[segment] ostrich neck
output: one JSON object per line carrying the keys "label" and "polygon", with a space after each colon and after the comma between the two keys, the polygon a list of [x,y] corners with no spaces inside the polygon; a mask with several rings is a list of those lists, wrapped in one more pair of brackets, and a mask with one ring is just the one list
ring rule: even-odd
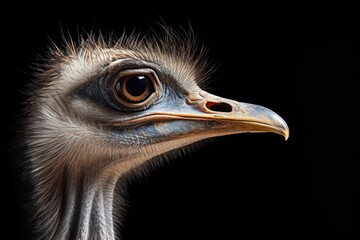
{"label": "ostrich neck", "polygon": [[63,225],[65,228],[69,223],[73,224],[69,228],[70,238],[79,239],[107,239],[111,240],[115,238],[113,227],[112,205],[113,203],[113,186],[115,183],[107,185],[94,182],[85,182],[77,192],[71,192],[70,200],[67,204],[66,211],[67,213],[64,219],[65,221]]}
{"label": "ostrich neck", "polygon": [[65,189],[63,194],[64,203],[59,227],[55,239],[79,239],[83,240],[92,239],[99,239],[114,240],[119,238],[115,236],[114,226],[113,211],[114,191],[118,178],[122,176],[128,168],[121,166],[120,168],[118,165],[116,169],[122,169],[122,172],[116,171],[109,171],[105,170],[92,174],[87,172],[82,178],[76,178],[76,180],[68,181],[69,183]]}
{"label": "ostrich neck", "polygon": [[[123,156],[120,147],[114,150],[112,155],[105,152],[83,151],[79,154],[64,148],[59,152],[66,152],[66,155],[56,156],[59,147],[54,143],[46,144],[47,148],[39,150],[36,147],[37,142],[33,141],[35,146],[30,153],[30,161],[34,164],[32,174],[35,187],[33,198],[37,211],[34,217],[38,239],[83,240],[97,239],[114,240],[122,237],[115,237],[114,222],[114,195],[118,180],[131,170],[138,167],[148,160],[167,151],[187,145],[203,138],[201,135],[193,138],[178,139],[163,145],[153,145],[146,150],[143,146],[142,151],[135,149]],[[116,191],[116,202],[116,212],[117,220],[121,220],[122,201],[121,197],[122,191]],[[72,149],[78,149],[72,145]]]}

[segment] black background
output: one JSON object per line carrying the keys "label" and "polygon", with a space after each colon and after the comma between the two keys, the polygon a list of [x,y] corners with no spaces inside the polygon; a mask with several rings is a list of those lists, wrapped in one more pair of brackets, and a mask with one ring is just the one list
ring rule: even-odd
{"label": "black background", "polygon": [[209,48],[209,57],[220,65],[207,89],[212,93],[239,101],[255,103],[272,109],[286,120],[290,128],[290,139],[285,142],[282,137],[274,134],[246,134],[223,137],[208,142],[182,159],[177,159],[159,169],[151,170],[148,175],[131,182],[132,188],[129,194],[129,205],[124,224],[124,239],[228,239],[237,239],[247,236],[256,237],[272,237],[288,239],[316,237],[352,238],[358,231],[358,189],[354,182],[358,175],[357,162],[359,157],[358,122],[359,107],[358,88],[355,84],[359,53],[356,23],[359,19],[351,12],[352,6],[297,6],[281,5],[241,6],[221,5],[193,7],[184,3],[168,3],[161,6],[103,2],[89,7],[90,3],[79,8],[72,5],[34,6],[24,6],[4,7],[1,20],[3,48],[2,65],[2,146],[3,152],[2,167],[3,211],[1,218],[7,223],[3,232],[10,233],[12,239],[27,239],[29,230],[24,224],[20,207],[22,199],[18,193],[23,187],[18,181],[19,175],[9,152],[12,144],[10,140],[16,127],[14,122],[18,117],[19,104],[24,98],[21,91],[29,80],[31,71],[29,65],[38,53],[43,53],[51,38],[56,42],[60,40],[60,29],[68,29],[73,36],[78,29],[100,29],[105,33],[113,32],[120,36],[124,29],[142,31],[162,20],[173,25],[191,25]]}

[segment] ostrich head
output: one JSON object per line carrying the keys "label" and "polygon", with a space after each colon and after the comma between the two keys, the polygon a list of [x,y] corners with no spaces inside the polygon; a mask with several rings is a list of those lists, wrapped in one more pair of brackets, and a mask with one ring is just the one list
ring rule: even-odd
{"label": "ostrich head", "polygon": [[34,186],[33,201],[36,211],[34,218],[39,239],[115,239],[114,226],[114,188],[118,179],[149,160],[158,161],[155,157],[201,140],[218,136],[248,132],[272,132],[288,137],[288,128],[283,119],[269,109],[256,105],[238,102],[213,95],[201,89],[201,85],[209,75],[208,67],[202,50],[198,50],[193,37],[188,34],[174,34],[171,29],[167,29],[159,36],[141,38],[137,35],[124,36],[116,41],[105,41],[103,37],[89,36],[76,42],[68,39],[62,47],[54,46],[50,48],[46,61],[35,76],[30,89],[31,95],[26,103],[25,133],[26,155],[30,164],[30,175]]}

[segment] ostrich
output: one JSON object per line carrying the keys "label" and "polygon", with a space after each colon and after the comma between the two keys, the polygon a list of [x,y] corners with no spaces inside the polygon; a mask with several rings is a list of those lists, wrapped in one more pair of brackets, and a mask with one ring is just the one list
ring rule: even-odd
{"label": "ostrich", "polygon": [[162,160],[159,156],[202,140],[219,136],[249,132],[271,132],[283,135],[287,140],[289,133],[287,125],[281,117],[267,108],[252,104],[238,102],[213,95],[205,91],[201,87],[209,77],[211,69],[205,58],[203,48],[197,44],[193,33],[176,33],[170,28],[165,28],[161,34],[146,34],[144,38],[137,34],[124,35],[118,39],[107,39],[100,34],[89,34],[76,40],[67,37],[61,46],[53,44],[50,48],[44,62],[39,65],[30,86],[29,96],[25,103],[24,133],[25,151],[30,179],[33,186],[32,203],[35,208],[33,219],[37,239],[121,239],[121,234],[115,231],[115,226],[121,218],[121,211],[114,211],[115,207],[121,210],[124,203],[123,197],[115,195],[115,187],[119,179],[144,166],[146,162],[151,161],[155,164]]}

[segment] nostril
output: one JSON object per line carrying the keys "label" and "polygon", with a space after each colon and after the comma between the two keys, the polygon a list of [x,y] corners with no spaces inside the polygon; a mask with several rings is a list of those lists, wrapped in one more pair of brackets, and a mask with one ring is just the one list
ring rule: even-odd
{"label": "nostril", "polygon": [[210,110],[218,112],[231,112],[232,110],[232,106],[229,104],[222,102],[210,102],[210,101],[206,103],[206,107]]}

